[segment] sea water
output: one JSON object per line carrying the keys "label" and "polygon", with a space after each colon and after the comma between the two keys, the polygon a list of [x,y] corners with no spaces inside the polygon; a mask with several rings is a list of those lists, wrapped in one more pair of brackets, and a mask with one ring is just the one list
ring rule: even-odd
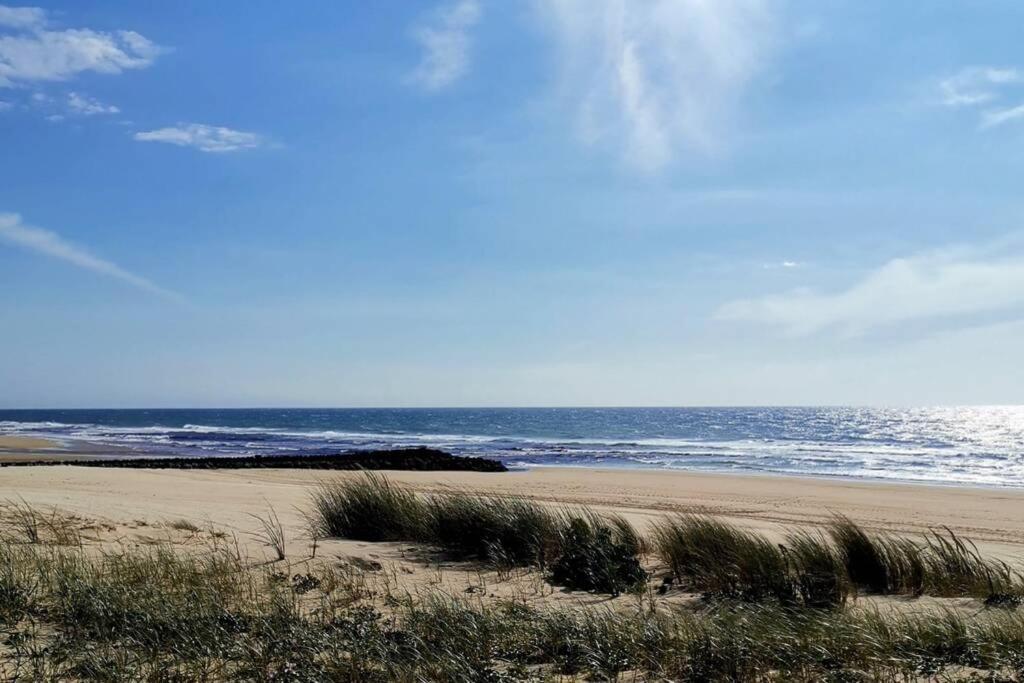
{"label": "sea water", "polygon": [[511,467],[571,466],[679,469],[704,471],[791,474],[961,484],[1024,486],[1024,406],[913,408],[793,407],[711,408],[261,409],[52,410],[0,410],[0,435],[22,434],[113,447],[119,455],[222,456],[249,454],[330,454],[350,450],[426,445],[459,454],[497,458]]}

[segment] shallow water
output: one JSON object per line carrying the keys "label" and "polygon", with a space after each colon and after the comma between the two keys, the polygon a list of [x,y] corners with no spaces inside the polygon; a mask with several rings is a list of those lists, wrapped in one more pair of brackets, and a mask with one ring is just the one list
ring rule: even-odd
{"label": "shallow water", "polygon": [[497,458],[512,466],[589,466],[799,474],[960,484],[1024,486],[1024,406],[920,408],[562,408],[540,409],[301,409],[51,410],[0,411],[0,434],[22,434],[118,446],[143,455],[206,455],[332,453],[350,449],[427,445],[462,454]]}

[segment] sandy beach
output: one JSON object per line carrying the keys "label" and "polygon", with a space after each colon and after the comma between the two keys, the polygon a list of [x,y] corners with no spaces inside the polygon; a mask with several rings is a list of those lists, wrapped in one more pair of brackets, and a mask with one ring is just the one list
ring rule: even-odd
{"label": "sandy beach", "polygon": [[[835,513],[847,515],[870,529],[913,534],[945,526],[985,547],[986,551],[1010,559],[1024,557],[1024,491],[1014,489],[949,487],[774,476],[721,475],[673,471],[558,468],[541,468],[505,473],[389,471],[388,477],[424,492],[460,487],[479,493],[526,496],[553,505],[586,505],[624,515],[642,529],[650,520],[672,512],[701,512],[722,516],[737,523],[780,535],[796,527],[814,528]],[[0,499],[22,498],[33,505],[52,506],[119,526],[138,520],[189,519],[201,524],[212,524],[245,533],[256,528],[252,515],[273,506],[295,539],[303,528],[302,510],[308,506],[310,492],[319,481],[353,474],[279,469],[232,471],[123,470],[66,466],[0,468]]]}
{"label": "sandy beach", "polygon": [[[648,592],[614,598],[605,594],[564,589],[550,584],[535,567],[506,571],[473,562],[453,560],[416,543],[318,539],[315,556],[306,515],[311,508],[310,494],[321,482],[363,476],[356,472],[273,469],[221,470],[113,469],[70,464],[0,467],[0,505],[8,521],[28,504],[55,528],[70,529],[86,554],[140,552],[161,548],[200,557],[214,548],[225,548],[253,572],[267,571],[296,580],[333,571],[362,599],[386,611],[406,601],[429,601],[440,596],[470,600],[475,605],[525,604],[538,609],[611,610],[624,615],[647,603],[661,611],[700,609],[702,595],[686,590],[656,591],[668,569],[654,553],[641,559],[651,581]],[[845,514],[868,530],[913,535],[945,527],[974,542],[984,555],[1024,567],[1024,491],[1013,489],[946,487],[774,476],[718,475],[675,471],[554,468],[499,473],[387,471],[386,477],[421,493],[460,489],[483,494],[524,496],[555,507],[586,505],[600,512],[622,515],[644,534],[657,519],[672,513],[705,513],[760,532],[781,542],[795,530],[815,530],[837,513]],[[984,604],[974,596],[947,597],[864,594],[855,599],[849,614],[923,615],[939,607],[966,618],[981,613]],[[286,559],[279,559],[261,533],[262,521],[278,516],[285,535]]]}

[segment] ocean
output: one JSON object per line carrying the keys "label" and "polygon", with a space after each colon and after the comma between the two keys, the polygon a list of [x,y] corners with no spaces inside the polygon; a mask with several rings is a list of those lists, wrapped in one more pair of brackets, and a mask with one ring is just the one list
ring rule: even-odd
{"label": "ocean", "polygon": [[225,456],[247,454],[321,454],[350,450],[425,445],[459,454],[495,458],[514,468],[556,466],[652,468],[723,472],[786,474],[956,484],[1024,487],[1024,406],[915,408],[791,407],[707,408],[324,409],[0,410],[0,435],[30,435],[116,447],[122,454],[162,456]]}

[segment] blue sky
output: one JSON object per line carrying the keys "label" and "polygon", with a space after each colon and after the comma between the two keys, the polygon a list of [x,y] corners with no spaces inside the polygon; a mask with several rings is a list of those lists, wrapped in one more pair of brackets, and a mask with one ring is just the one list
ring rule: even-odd
{"label": "blue sky", "polygon": [[1019,44],[1024,5],[1008,1],[953,3],[738,0],[602,0],[286,3],[209,3],[58,2],[0,10],[0,407],[185,406],[908,404],[1018,403],[1022,400],[1024,312],[1024,48]]}

